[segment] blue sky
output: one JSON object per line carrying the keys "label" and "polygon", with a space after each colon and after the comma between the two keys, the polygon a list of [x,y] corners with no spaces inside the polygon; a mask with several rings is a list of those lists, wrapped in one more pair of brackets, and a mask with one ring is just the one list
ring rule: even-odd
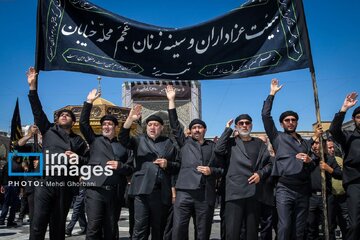
{"label": "blue sky", "polygon": [[[360,70],[360,27],[360,19],[358,13],[360,2],[355,0],[343,2],[335,1],[322,1],[304,0],[304,4],[316,72],[322,121],[332,120],[334,114],[340,107],[346,94],[352,91],[360,92],[359,76]],[[269,92],[270,80],[276,76],[284,86],[276,98],[273,110],[273,116],[277,120],[281,112],[291,109],[299,113],[300,118],[298,130],[311,130],[311,126],[316,120],[314,101],[311,79],[308,69],[283,73],[243,79],[202,81],[202,102],[203,118],[207,123],[209,136],[220,135],[228,119],[234,118],[241,113],[247,113],[252,116],[254,125],[253,131],[263,131],[263,127],[260,114],[262,105]],[[19,97],[22,124],[32,124],[33,118],[27,97],[28,89],[25,73],[29,66],[34,64],[36,0],[0,0],[0,14],[1,34],[0,41],[1,53],[0,64],[2,69],[1,78],[0,109],[0,130],[9,131],[16,98]],[[209,0],[183,1],[147,0],[130,1],[108,0],[93,0],[92,2],[117,14],[142,22],[165,27],[181,27],[194,25],[221,15],[242,4],[244,0]],[[75,105],[82,104],[90,90],[97,87],[96,75],[59,71],[51,72],[41,72],[39,78],[39,94],[45,111],[51,119],[53,110],[69,105]],[[121,84],[132,79],[120,79],[103,77],[102,84],[103,97],[116,104],[121,106]],[[351,114],[347,114],[346,120],[350,119]]]}

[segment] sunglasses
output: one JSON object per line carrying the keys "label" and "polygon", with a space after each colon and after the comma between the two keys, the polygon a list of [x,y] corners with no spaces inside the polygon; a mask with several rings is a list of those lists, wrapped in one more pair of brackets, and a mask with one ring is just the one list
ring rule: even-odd
{"label": "sunglasses", "polygon": [[236,124],[242,126],[242,125],[246,125],[246,126],[251,124],[251,122],[249,121],[240,121]]}
{"label": "sunglasses", "polygon": [[289,118],[282,120],[287,123],[292,122],[297,122],[297,119],[295,118]]}

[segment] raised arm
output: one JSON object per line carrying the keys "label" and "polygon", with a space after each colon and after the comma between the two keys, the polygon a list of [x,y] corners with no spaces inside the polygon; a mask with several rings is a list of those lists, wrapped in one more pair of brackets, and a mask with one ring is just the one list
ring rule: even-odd
{"label": "raised arm", "polygon": [[262,118],[265,130],[267,135],[268,135],[270,141],[274,146],[274,141],[278,133],[278,132],[273,119],[271,115],[271,112],[274,98],[277,92],[281,90],[282,86],[283,85],[279,85],[279,81],[276,79],[272,79],[270,87],[270,93],[266,100],[265,99],[264,104],[262,110]]}
{"label": "raised arm", "polygon": [[176,94],[175,90],[172,85],[167,85],[166,92],[167,97],[169,102],[169,110],[168,108],[170,126],[176,140],[180,147],[182,147],[185,143],[186,135],[185,137],[184,131],[179,122],[175,106],[175,98]]}
{"label": "raised arm", "polygon": [[94,90],[90,91],[87,97],[87,100],[88,101],[84,102],[80,118],[79,126],[80,124],[80,130],[87,142],[90,144],[94,141],[95,137],[95,133],[90,125],[90,120],[89,122],[92,107],[95,100],[101,96],[101,94],[99,91],[98,93],[96,89],[92,89]]}
{"label": "raised arm", "polygon": [[17,144],[19,147],[24,146],[36,133],[37,135],[39,130],[38,127],[35,125],[31,125],[28,131],[27,135],[26,135],[20,139],[19,139]]}
{"label": "raised arm", "polygon": [[358,94],[356,92],[352,92],[345,97],[344,102],[339,112],[335,114],[334,118],[329,129],[335,140],[339,143],[344,147],[346,143],[346,137],[343,131],[342,130],[342,126],[347,110],[354,106],[358,101],[357,98]]}
{"label": "raised arm", "polygon": [[29,86],[29,94],[28,96],[32,111],[34,118],[35,125],[37,125],[41,133],[43,134],[52,126],[43,110],[37,91],[37,74],[34,68],[30,67],[28,71],[26,73],[27,79]]}
{"label": "raised arm", "polygon": [[119,134],[119,142],[124,146],[130,149],[133,149],[134,147],[133,145],[132,147],[130,136],[130,129],[134,121],[135,121],[139,120],[141,116],[141,111],[142,107],[143,106],[135,104],[137,105],[134,105],[129,114]]}
{"label": "raised arm", "polygon": [[227,154],[228,154],[228,147],[231,134],[232,136],[233,131],[231,128],[231,126],[234,120],[232,119],[231,119],[226,123],[226,127],[224,131],[221,136],[216,143],[214,150],[216,154],[223,156]]}

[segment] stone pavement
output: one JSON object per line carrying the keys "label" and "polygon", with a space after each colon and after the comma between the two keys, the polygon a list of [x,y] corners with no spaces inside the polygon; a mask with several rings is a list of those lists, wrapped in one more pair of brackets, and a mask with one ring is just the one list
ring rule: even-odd
{"label": "stone pavement", "polygon": [[[7,228],[5,224],[5,226],[0,226],[0,240],[25,240],[29,239],[29,225],[26,218],[23,225],[15,228]],[[125,207],[121,213],[119,224],[119,232],[120,240],[124,240],[128,239],[129,235],[128,230],[129,232],[129,221],[128,219],[129,215],[128,211]],[[215,211],[212,229],[211,238],[209,239],[216,240],[220,239],[220,224],[219,209],[215,209]],[[78,236],[66,237],[66,240],[85,240],[85,235]],[[189,235],[189,239],[194,239],[193,225],[190,223]],[[81,229],[77,223],[72,233],[75,234]],[[49,232],[47,232],[45,239],[49,239]],[[68,221],[70,220],[72,209],[68,216]]]}

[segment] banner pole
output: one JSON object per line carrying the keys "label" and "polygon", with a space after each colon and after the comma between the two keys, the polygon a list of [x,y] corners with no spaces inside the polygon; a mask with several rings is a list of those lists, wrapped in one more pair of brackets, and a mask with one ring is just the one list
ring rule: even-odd
{"label": "banner pole", "polygon": [[[299,16],[299,22],[302,23],[305,28],[304,35],[305,33],[304,40],[305,46],[309,61],[309,68],[311,76],[314,98],[316,117],[317,121],[316,128],[320,123],[321,125],[320,107],[318,95],[318,91],[313,60],[311,51],[310,42],[306,20],[304,8],[302,0],[296,0],[297,9],[301,9],[303,14]],[[323,225],[324,230],[325,240],[329,240],[328,216],[327,211],[327,205],[326,182],[326,177],[325,170],[320,169],[321,175],[321,182],[323,210],[324,226]],[[323,144],[323,136],[321,135],[319,139],[320,145],[320,161],[325,162]]]}

